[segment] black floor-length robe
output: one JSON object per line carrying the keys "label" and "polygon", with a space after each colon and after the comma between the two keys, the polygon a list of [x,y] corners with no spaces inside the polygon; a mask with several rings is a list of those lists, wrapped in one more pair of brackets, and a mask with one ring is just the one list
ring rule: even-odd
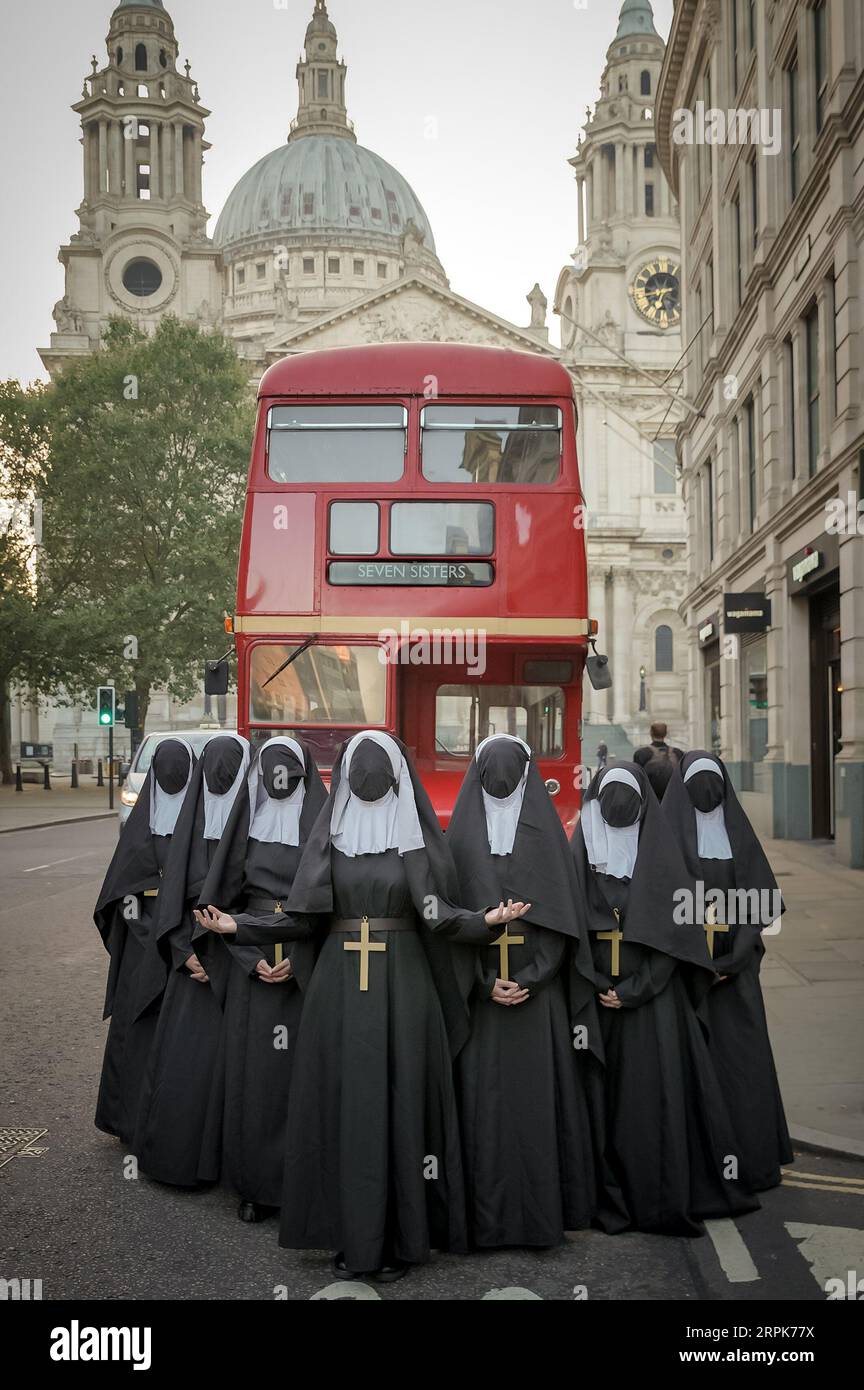
{"label": "black floor-length robe", "polygon": [[[201,903],[229,909],[239,925],[236,934],[214,939],[212,931],[196,936],[193,944],[212,979],[225,961],[225,981],[216,985],[225,996],[218,1066],[222,1079],[222,1180],[245,1201],[276,1208],[281,1202],[289,1092],[303,997],[294,977],[276,985],[262,982],[255,969],[261,959],[274,966],[277,944],[288,959],[299,928],[291,918],[265,910],[287,900],[309,831],[327,797],[309,748],[303,747],[305,770],[298,761],[293,769],[305,785],[297,845],[258,840],[250,835],[250,783],[261,798],[267,791],[259,774],[269,757],[280,758],[290,769],[295,757],[279,736],[260,747],[246,787],[238,798],[213,864],[201,892]],[[309,930],[305,922],[298,925],[302,936]]]}
{"label": "black floor-length robe", "polygon": [[[775,1186],[781,1182],[781,1167],[794,1160],[770,1042],[759,973],[765,952],[760,930],[772,922],[775,912],[768,910],[765,921],[753,916],[754,903],[743,916],[736,907],[734,923],[721,912],[714,933],[713,963],[719,977],[704,1001],[710,1052],[741,1150],[750,1186],[758,1192]],[[703,883],[706,896],[719,889],[727,900],[732,890],[758,890],[760,907],[769,907],[774,893],[779,900],[776,880],[749,821],[739,803],[724,766],[714,755],[696,751],[687,754],[671,782],[662,809],[679,841],[690,871]],[[722,803],[733,858],[699,858],[691,786],[697,802],[702,795],[705,811]],[[704,757],[716,763],[721,776],[698,772],[685,784],[683,779],[690,765]],[[715,788],[722,791],[722,802],[714,799]]]}
{"label": "black floor-length robe", "polygon": [[199,982],[189,972],[185,962],[195,952],[193,911],[219,842],[204,838],[204,776],[209,764],[212,774],[216,760],[227,762],[232,780],[240,764],[241,746],[235,739],[216,738],[205,747],[178,821],[164,877],[160,917],[138,998],[140,1017],[152,1010],[162,987],[161,1007],[143,1085],[134,1146],[141,1171],[158,1181],[188,1187],[219,1178],[221,1141],[221,1077],[217,1064],[222,1023],[221,1001],[211,982]]}
{"label": "black floor-length robe", "polygon": [[[510,898],[532,903],[528,915],[509,925],[509,978],[531,992],[521,1005],[500,1005],[490,997],[502,970],[502,950],[492,943],[476,949],[470,1036],[458,1059],[457,1074],[471,1242],[478,1247],[523,1246],[550,1247],[562,1242],[565,1231],[588,1227],[595,1211],[596,1178],[592,1137],[601,1051],[592,976],[585,977],[576,908],[578,892],[564,832],[535,764],[516,741],[495,739],[480,749],[465,778],[446,837],[456,860],[461,899],[476,908]],[[525,789],[512,848],[508,854],[491,853],[484,808],[484,778],[498,777],[497,795],[508,797],[525,773]],[[574,1051],[569,986],[572,978],[574,996],[582,989],[581,1019],[594,1046]]]}
{"label": "black floor-length robe", "polygon": [[141,978],[157,922],[160,889],[172,836],[154,834],[150,829],[151,806],[157,769],[170,793],[177,794],[189,780],[194,757],[185,742],[164,739],[157,750],[141,791],[122,831],[94,911],[94,919],[111,958],[103,1017],[111,1019],[107,1037],[95,1116],[96,1127],[131,1144],[134,1137],[144,1077],[156,1027],[156,1010],[138,1018],[137,1001]]}
{"label": "black floor-length robe", "polygon": [[[330,795],[307,844],[289,904],[291,911],[317,918],[320,952],[310,976],[299,955],[292,957],[305,996],[290,1094],[280,1236],[282,1246],[342,1252],[347,1270],[368,1273],[390,1263],[420,1264],[434,1248],[461,1251],[467,1247],[462,1166],[452,1060],[468,1036],[467,1009],[458,985],[449,943],[489,941],[484,916],[455,906],[456,872],[429,800],[398,740],[392,740],[399,750],[422,828],[422,848],[347,855],[330,845],[331,811],[339,792],[342,751],[333,770]],[[370,923],[370,940],[378,949],[368,955],[368,991],[360,990],[360,931],[328,929],[332,919],[401,918],[405,929],[377,931]]]}
{"label": "black floor-length robe", "polygon": [[[604,1161],[599,1194],[598,1225],[611,1232],[627,1229],[682,1235],[702,1235],[702,1218],[731,1217],[759,1208],[744,1179],[742,1155],[709,1054],[705,1033],[697,1016],[714,976],[701,927],[674,924],[674,890],[694,891],[692,881],[662,819],[660,808],[640,768],[625,764],[640,784],[642,802],[638,857],[630,880],[594,871],[588,862],[581,821],[571,841],[578,876],[584,886],[596,976],[603,993],[613,987],[623,1007],[599,1011],[605,1051],[605,1110]],[[620,930],[618,974],[613,976],[613,944],[604,934]],[[585,800],[597,798],[603,786],[603,772],[593,780]]]}

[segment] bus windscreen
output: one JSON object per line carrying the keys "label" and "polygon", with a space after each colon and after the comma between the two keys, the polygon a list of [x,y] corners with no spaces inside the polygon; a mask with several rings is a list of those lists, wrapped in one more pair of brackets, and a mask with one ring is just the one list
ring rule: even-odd
{"label": "bus windscreen", "polygon": [[395,482],[402,477],[407,437],[407,412],[402,405],[370,404],[304,404],[274,406],[268,412],[267,463],[269,478],[280,483],[343,483]]}
{"label": "bus windscreen", "polygon": [[421,413],[423,477],[433,483],[496,485],[546,485],[554,483],[560,474],[562,446],[562,413],[558,407],[543,405],[508,405],[495,402],[483,406],[439,405],[425,407]]}

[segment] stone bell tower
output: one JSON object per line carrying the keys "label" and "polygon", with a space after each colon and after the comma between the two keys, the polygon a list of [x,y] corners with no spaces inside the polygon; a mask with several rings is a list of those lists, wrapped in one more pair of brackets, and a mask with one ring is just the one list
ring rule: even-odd
{"label": "stone bell tower", "polygon": [[338,59],[337,49],[338,43],[337,31],[328,14],[325,0],[316,0],[313,15],[307,27],[304,44],[305,56],[298,63],[296,71],[299,92],[298,113],[291,123],[289,141],[307,134],[322,134],[342,136],[356,141],[352,124],[348,119],[345,98],[346,63]]}
{"label": "stone bell tower", "polygon": [[95,56],[80,99],[72,108],[80,117],[83,158],[83,200],[77,211],[80,227],[58,256],[65,269],[65,294],[52,311],[56,325],[49,347],[39,353],[52,376],[69,359],[96,349],[109,317],[122,314],[151,332],[165,313],[215,326],[221,316],[221,284],[218,252],[206,235],[207,212],[202,202],[202,162],[208,146],[203,135],[207,116],[187,60],[182,73],[177,70],[178,46],[171,17],[160,0],[121,0],[111,16],[107,41],[107,64],[100,68]]}

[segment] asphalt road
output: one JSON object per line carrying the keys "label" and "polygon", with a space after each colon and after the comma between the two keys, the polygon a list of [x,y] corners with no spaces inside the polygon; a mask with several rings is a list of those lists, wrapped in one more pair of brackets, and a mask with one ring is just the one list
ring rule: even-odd
{"label": "asphalt road", "polygon": [[557,1252],[508,1251],[469,1257],[442,1256],[394,1286],[333,1286],[328,1256],[279,1250],[274,1221],[249,1227],[236,1220],[234,1197],[216,1188],[189,1194],[129,1176],[120,1144],[95,1130],[92,1120],[106,1026],[101,1020],[106,958],[90,914],[117,832],[113,820],[26,831],[0,837],[0,967],[0,1279],[42,1279],[42,1299],[250,1299],[344,1297],[420,1300],[506,1298],[617,1300],[824,1300],[829,1279],[839,1279],[850,1297],[864,1297],[864,1163],[800,1152],[782,1188],[764,1195],[762,1211],[737,1221],[716,1223],[702,1240],[578,1232]]}

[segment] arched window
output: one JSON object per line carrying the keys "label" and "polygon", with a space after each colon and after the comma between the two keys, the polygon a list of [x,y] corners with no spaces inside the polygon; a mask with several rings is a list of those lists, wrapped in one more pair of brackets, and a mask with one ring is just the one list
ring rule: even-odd
{"label": "arched window", "polygon": [[123,62],[123,48],[119,45],[116,50],[116,62],[117,66],[121,66]]}
{"label": "arched window", "polygon": [[651,78],[649,70],[642,70],[640,77],[640,95],[650,95],[651,91]]}
{"label": "arched window", "polygon": [[135,49],[135,71],[147,71],[148,65],[146,44],[138,43]]}
{"label": "arched window", "polygon": [[655,672],[670,672],[674,670],[673,632],[670,626],[663,624],[658,626],[655,632]]}

